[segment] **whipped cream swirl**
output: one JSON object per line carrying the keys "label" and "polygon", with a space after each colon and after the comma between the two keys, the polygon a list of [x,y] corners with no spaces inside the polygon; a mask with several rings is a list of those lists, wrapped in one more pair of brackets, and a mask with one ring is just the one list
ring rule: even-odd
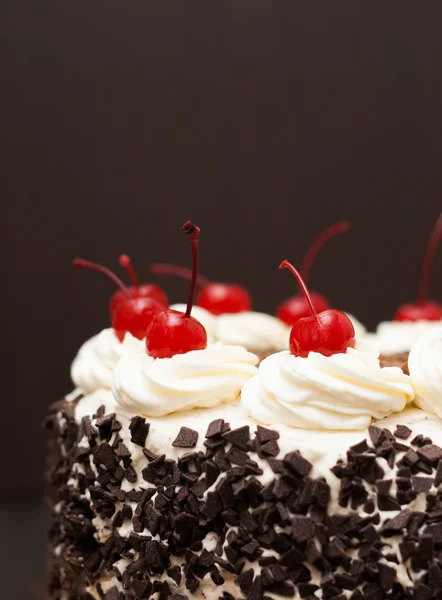
{"label": "whipped cream swirl", "polygon": [[279,319],[270,315],[263,313],[249,311],[233,314],[224,314],[218,317],[216,323],[216,339],[226,344],[238,345],[243,346],[255,352],[263,352],[276,351],[287,349],[289,344],[289,340],[290,328]]}
{"label": "whipped cream swirl", "polygon": [[[200,322],[204,327],[206,331],[208,344],[214,343],[216,340],[216,321],[217,317],[205,309],[201,307],[197,306],[193,306],[191,316]],[[175,304],[170,306],[170,310],[171,309],[181,312],[186,313],[187,305],[179,303],[181,304]]]}
{"label": "whipped cream swirl", "polygon": [[415,401],[418,406],[424,410],[433,413],[442,418],[442,325],[433,329],[420,337],[411,350],[408,360],[408,366],[412,382],[416,395]]}
{"label": "whipped cream swirl", "polygon": [[378,326],[374,334],[367,334],[363,339],[384,355],[390,355],[410,351],[413,345],[419,337],[436,327],[441,325],[442,321],[417,320],[419,321],[393,321],[381,322]]}
{"label": "whipped cream swirl", "polygon": [[90,393],[100,388],[112,388],[114,370],[121,356],[136,354],[144,351],[144,341],[139,340],[127,332],[122,343],[119,341],[114,332],[113,329],[109,328],[102,331],[84,343],[78,352],[71,366],[71,377],[75,385],[85,392]]}
{"label": "whipped cream swirl", "polygon": [[194,408],[206,408],[238,400],[241,388],[257,371],[258,357],[248,352],[245,348],[214,344],[203,350],[193,351],[164,359],[154,359],[145,354],[123,357],[118,364],[115,373],[113,391],[116,401],[123,407],[147,416],[157,417]]}
{"label": "whipped cream swirl", "polygon": [[247,383],[242,391],[242,405],[258,420],[267,424],[282,424],[294,427],[309,429],[340,429],[345,430],[366,428],[370,423],[372,418],[380,419],[394,412],[401,411],[415,395],[409,377],[396,367],[380,368],[377,352],[362,342],[357,342],[357,349],[349,348],[347,352],[327,357],[312,351],[307,358],[296,357],[286,351],[270,356],[262,362],[257,375]]}

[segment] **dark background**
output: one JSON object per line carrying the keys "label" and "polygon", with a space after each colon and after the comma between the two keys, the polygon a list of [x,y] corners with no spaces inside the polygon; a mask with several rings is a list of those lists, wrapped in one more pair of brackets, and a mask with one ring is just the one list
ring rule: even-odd
{"label": "dark background", "polygon": [[[98,274],[72,274],[69,263],[76,254],[114,266],[119,252],[130,252],[146,279],[151,260],[190,264],[189,248],[179,227],[190,217],[202,227],[202,272],[212,279],[243,281],[252,291],[256,309],[273,311],[277,303],[295,291],[295,282],[276,268],[285,256],[298,263],[312,238],[335,219],[352,219],[353,231],[330,245],[315,265],[312,287],[327,294],[335,305],[349,310],[370,326],[389,318],[399,302],[413,298],[426,238],[441,209],[442,177],[442,3],[434,2],[251,0],[58,2],[51,0],[4,0],[0,3],[1,51],[1,178],[4,231],[0,238],[2,262],[2,417],[0,489],[4,500],[40,498],[44,442],[38,427],[48,404],[70,390],[69,365],[81,342],[107,325],[107,302],[113,286]],[[185,299],[186,284],[163,280],[172,300]],[[434,298],[442,298],[439,258],[432,287]]]}

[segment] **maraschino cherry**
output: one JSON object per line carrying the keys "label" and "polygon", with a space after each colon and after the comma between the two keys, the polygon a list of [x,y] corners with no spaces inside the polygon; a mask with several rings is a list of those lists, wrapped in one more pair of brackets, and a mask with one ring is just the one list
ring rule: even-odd
{"label": "maraschino cherry", "polygon": [[112,326],[118,339],[122,342],[127,332],[131,333],[135,337],[141,340],[145,337],[146,331],[154,315],[164,310],[164,304],[154,298],[149,296],[139,297],[134,297],[129,290],[117,276],[107,268],[101,265],[79,258],[73,260],[73,266],[74,270],[91,269],[105,274],[113,280],[119,287],[125,299],[116,305],[112,313]]}
{"label": "maraschino cherry", "polygon": [[[140,284],[139,280],[132,262],[129,256],[124,254],[119,257],[119,264],[127,270],[132,285],[127,288],[133,298],[147,297],[151,297],[162,303],[165,310],[169,305],[168,298],[160,286],[153,284]],[[125,301],[126,295],[122,290],[118,290],[113,296],[111,300],[110,309],[111,315],[119,303]]]}
{"label": "maraschino cherry", "polygon": [[[251,310],[251,298],[249,292],[242,286],[238,284],[209,282],[206,278],[199,276],[198,283],[202,288],[198,296],[196,304],[215,315],[238,313]],[[168,264],[162,264],[158,263],[151,266],[151,271],[156,274],[160,274],[175,275],[183,278],[190,279],[191,275],[191,271],[182,267]]]}
{"label": "maraschino cherry", "polygon": [[309,307],[310,316],[300,318],[293,324],[290,335],[290,352],[295,356],[306,358],[312,351],[327,356],[346,352],[347,348],[354,347],[355,341],[355,331],[352,323],[345,313],[334,309],[328,309],[318,313],[314,306],[310,295],[301,275],[289,261],[285,260],[280,265],[280,269],[288,268],[297,279]]}
{"label": "maraschino cherry", "polygon": [[442,319],[442,306],[440,303],[428,300],[429,285],[431,272],[433,267],[436,251],[442,238],[442,212],[433,229],[427,245],[421,270],[418,292],[418,298],[416,302],[401,305],[397,310],[394,316],[394,321],[416,321],[421,320],[438,321]]}
{"label": "maraschino cherry", "polygon": [[191,315],[195,299],[199,265],[199,242],[200,228],[189,221],[182,226],[191,243],[193,260],[191,280],[186,311],[185,313],[169,309],[154,316],[147,331],[146,338],[147,353],[154,358],[170,358],[177,354],[183,354],[195,350],[204,350],[207,346],[207,334],[204,326]]}
{"label": "maraschino cherry", "polygon": [[[344,221],[340,221],[323,231],[313,242],[307,252],[302,263],[300,270],[301,275],[306,284],[307,284],[313,262],[321,249],[330,239],[338,234],[348,231],[351,227],[351,223]],[[298,319],[311,315],[310,307],[306,299],[303,295],[298,294],[281,303],[277,310],[277,317],[291,327]],[[330,308],[328,300],[323,296],[317,293],[313,292],[309,295],[316,312],[320,313]]]}

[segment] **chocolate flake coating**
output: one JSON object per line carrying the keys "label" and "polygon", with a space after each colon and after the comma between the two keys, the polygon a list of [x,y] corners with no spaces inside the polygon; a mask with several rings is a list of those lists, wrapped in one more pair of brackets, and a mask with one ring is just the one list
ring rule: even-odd
{"label": "chocolate flake coating", "polygon": [[408,427],[404,425],[397,425],[394,434],[395,437],[400,439],[407,440],[411,434],[411,429]]}
{"label": "chocolate flake coating", "polygon": [[149,425],[143,417],[136,416],[131,419],[131,422],[129,427],[131,434],[131,441],[135,444],[144,447],[149,430]]}
{"label": "chocolate flake coating", "polygon": [[[154,597],[160,600],[184,600],[199,590],[201,580],[208,577],[221,600],[235,600],[223,587],[228,575],[238,586],[238,599],[263,600],[274,594],[284,597],[319,598],[326,600],[409,600],[440,599],[442,595],[442,495],[437,488],[442,482],[442,449],[423,436],[416,436],[409,445],[410,430],[399,425],[394,432],[370,426],[368,439],[349,447],[346,457],[331,469],[340,482],[339,498],[345,508],[335,514],[331,512],[330,487],[324,478],[311,478],[312,464],[295,449],[284,456],[280,451],[277,432],[259,425],[253,438],[248,427],[233,429],[220,418],[208,425],[204,452],[192,451],[175,461],[145,448],[150,427],[142,417],[133,417],[129,428],[132,442],[143,447],[143,480],[138,480],[120,423],[102,407],[97,413],[95,427],[87,416],[77,425],[74,418],[75,402],[55,404],[47,424],[56,441],[50,478],[62,510],[55,512],[51,535],[53,546],[62,549],[54,561],[50,591],[52,599],[91,600],[85,586],[92,585],[97,595],[104,600],[140,600]],[[196,431],[182,427],[173,445],[194,448],[198,440]],[[98,515],[109,525],[109,538],[99,543],[92,520]],[[273,477],[263,486],[258,477],[262,470],[254,452],[269,466]],[[404,563],[411,583],[405,589],[396,577],[397,564]],[[413,510],[408,506],[420,495],[427,501],[426,512]],[[99,582],[113,576],[120,583],[105,592]],[[213,550],[204,549],[203,540],[209,535],[217,537]],[[126,537],[119,534],[121,524],[132,524],[132,530]],[[128,567],[119,571],[115,565],[125,557]],[[247,561],[260,564],[260,572],[246,567]],[[386,476],[382,467],[385,460],[394,469]],[[134,489],[121,488],[123,480],[134,485]],[[312,582],[312,568],[320,575],[318,581]],[[391,545],[393,535],[398,541],[398,549]],[[61,411],[65,423],[57,417]]]}
{"label": "chocolate flake coating", "polygon": [[187,427],[181,427],[179,433],[171,445],[175,447],[188,448],[193,448],[196,446],[198,439],[198,432]]}

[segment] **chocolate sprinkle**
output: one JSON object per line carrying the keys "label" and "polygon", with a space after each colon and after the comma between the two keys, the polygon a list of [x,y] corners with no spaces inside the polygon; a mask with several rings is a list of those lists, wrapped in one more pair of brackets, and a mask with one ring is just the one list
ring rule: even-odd
{"label": "chocolate sprinkle", "polygon": [[303,457],[299,452],[295,451],[288,454],[284,457],[283,461],[288,467],[292,472],[301,477],[308,475],[313,465]]}
{"label": "chocolate sprinkle", "polygon": [[400,439],[407,440],[411,434],[411,429],[404,425],[397,425],[394,434],[395,437]]}
{"label": "chocolate sprinkle", "polygon": [[149,425],[144,418],[138,416],[134,416],[131,420],[129,427],[131,434],[131,441],[135,444],[144,447],[149,430]]}
{"label": "chocolate sprinkle", "polygon": [[436,445],[432,444],[428,444],[418,449],[417,454],[426,462],[433,464],[437,464],[442,458],[442,448]]}
{"label": "chocolate sprinkle", "polygon": [[187,427],[181,427],[179,433],[171,445],[175,447],[188,448],[192,448],[196,446],[198,439],[198,432]]}
{"label": "chocolate sprinkle", "polygon": [[226,441],[230,442],[235,446],[241,449],[246,451],[249,449],[250,431],[249,426],[244,426],[227,432],[222,435],[222,436]]}
{"label": "chocolate sprinkle", "polygon": [[218,419],[213,421],[209,424],[207,432],[205,437],[209,439],[214,437],[221,436],[223,432],[224,420],[222,419]]}

